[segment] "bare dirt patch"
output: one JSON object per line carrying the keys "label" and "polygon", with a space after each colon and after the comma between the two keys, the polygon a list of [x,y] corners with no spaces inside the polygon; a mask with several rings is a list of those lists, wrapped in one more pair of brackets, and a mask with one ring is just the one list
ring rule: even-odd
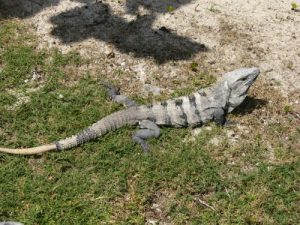
{"label": "bare dirt patch", "polygon": [[40,47],[56,47],[63,51],[76,50],[92,59],[90,66],[87,70],[114,80],[129,91],[139,92],[145,83],[171,88],[172,79],[179,79],[184,82],[183,77],[191,75],[187,71],[191,62],[197,62],[201,70],[215,74],[219,74],[232,69],[245,66],[259,66],[264,77],[277,84],[279,89],[284,93],[298,91],[300,87],[300,36],[300,13],[291,9],[291,2],[287,0],[266,1],[258,0],[240,3],[226,0],[216,2],[207,0],[153,1],[134,1],[130,0],[114,1],[71,0],[25,1],[14,0],[9,3],[0,0],[5,16],[26,17],[28,22],[34,26],[39,37]]}

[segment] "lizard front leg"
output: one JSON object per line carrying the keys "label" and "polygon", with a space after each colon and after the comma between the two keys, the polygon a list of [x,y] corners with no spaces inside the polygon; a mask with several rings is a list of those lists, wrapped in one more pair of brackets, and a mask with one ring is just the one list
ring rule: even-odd
{"label": "lizard front leg", "polygon": [[226,121],[226,117],[225,119],[226,114],[224,110],[225,109],[220,108],[216,108],[214,111],[213,116],[213,120],[219,125],[223,125],[221,126],[225,125]]}
{"label": "lizard front leg", "polygon": [[123,95],[120,94],[119,88],[115,87],[112,85],[106,83],[102,83],[102,85],[106,88],[107,94],[111,100],[117,103],[122,104],[126,107],[138,106],[136,105],[138,105],[135,101],[131,99],[127,96]]}
{"label": "lizard front leg", "polygon": [[226,115],[225,111],[221,108],[219,108],[215,110],[213,115],[213,119],[217,124],[222,126],[229,127],[235,124],[236,123],[230,120],[226,119]]}
{"label": "lizard front leg", "polygon": [[149,149],[149,147],[146,141],[146,139],[148,139],[152,137],[158,137],[160,134],[160,130],[158,126],[153,122],[149,120],[141,120],[143,121],[139,122],[139,126],[141,129],[136,132],[133,136],[133,140],[137,143],[140,144],[144,152],[147,152]]}

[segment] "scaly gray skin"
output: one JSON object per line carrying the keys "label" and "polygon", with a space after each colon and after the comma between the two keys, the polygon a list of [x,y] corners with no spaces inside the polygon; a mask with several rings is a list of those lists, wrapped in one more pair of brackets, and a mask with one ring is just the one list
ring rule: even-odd
{"label": "scaly gray skin", "polygon": [[230,112],[244,101],[247,95],[248,90],[261,71],[257,68],[243,68],[225,74],[217,84],[210,88],[200,90],[189,95],[156,103],[152,105],[144,105],[138,106],[131,100],[125,96],[119,95],[117,90],[108,86],[108,93],[114,101],[120,102],[131,107],[111,114],[103,118],[78,134],[51,144],[32,148],[18,149],[14,149],[0,148],[0,152],[23,155],[40,153],[52,150],[63,150],[72,148],[80,145],[86,142],[100,137],[109,132],[117,129],[126,125],[135,125],[139,123],[141,130],[137,131],[133,137],[134,141],[140,144],[145,151],[149,149],[145,140],[151,137],[158,137],[160,133],[158,126],[187,127],[197,127],[212,120],[222,125],[225,123],[225,115]]}

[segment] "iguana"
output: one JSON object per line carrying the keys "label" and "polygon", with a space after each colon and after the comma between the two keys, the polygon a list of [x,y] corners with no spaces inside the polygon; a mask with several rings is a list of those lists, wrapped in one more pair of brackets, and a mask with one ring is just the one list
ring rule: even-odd
{"label": "iguana", "polygon": [[115,101],[123,103],[129,107],[125,109],[115,112],[101,119],[81,132],[75,135],[51,144],[30,148],[13,149],[5,148],[0,148],[0,151],[13,154],[19,154],[23,155],[36,154],[53,150],[63,150],[72,148],[89,141],[100,137],[109,132],[117,129],[126,125],[139,125],[141,129],[136,132],[133,136],[133,140],[141,145],[144,151],[148,150],[148,146],[145,140],[151,137],[157,137],[161,134],[158,126],[185,127],[195,127],[200,126],[205,123],[212,120],[222,125],[225,123],[225,116],[243,102],[247,95],[247,91],[256,79],[260,72],[259,68],[243,68],[225,74],[218,83],[211,87],[197,91],[188,96],[180,97],[148,105],[137,105],[127,97],[120,94],[115,88],[108,86],[108,95]]}

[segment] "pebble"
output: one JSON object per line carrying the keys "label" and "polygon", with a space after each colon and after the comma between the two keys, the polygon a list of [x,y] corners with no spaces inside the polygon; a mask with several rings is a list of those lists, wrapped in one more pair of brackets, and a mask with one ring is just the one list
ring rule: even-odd
{"label": "pebble", "polygon": [[104,54],[105,54],[107,58],[114,58],[115,56],[115,52],[114,54],[113,48],[109,47],[107,47],[104,52]]}
{"label": "pebble", "polygon": [[221,142],[220,137],[218,138],[219,137],[215,137],[213,138],[208,142],[216,146],[218,146],[220,143]]}
{"label": "pebble", "polygon": [[143,87],[143,89],[144,91],[149,93],[153,93],[153,95],[160,95],[161,90],[162,89],[156,86],[154,86],[150,84],[145,84]]}
{"label": "pebble", "polygon": [[152,225],[156,225],[158,222],[158,220],[150,219],[148,219],[147,222],[147,224]]}

